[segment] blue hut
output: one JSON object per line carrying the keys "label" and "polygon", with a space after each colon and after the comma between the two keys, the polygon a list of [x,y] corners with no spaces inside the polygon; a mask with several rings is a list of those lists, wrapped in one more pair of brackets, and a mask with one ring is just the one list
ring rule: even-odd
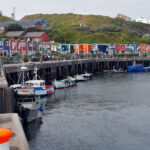
{"label": "blue hut", "polygon": [[4,48],[3,41],[3,39],[0,39],[0,52],[2,53]]}
{"label": "blue hut", "polygon": [[3,40],[4,50],[4,55],[10,55],[10,40],[9,39],[5,39]]}
{"label": "blue hut", "polygon": [[98,45],[98,51],[100,52],[107,53],[108,51],[108,45],[105,45],[102,44]]}
{"label": "blue hut", "polygon": [[70,44],[70,53],[74,53],[74,48],[73,44]]}

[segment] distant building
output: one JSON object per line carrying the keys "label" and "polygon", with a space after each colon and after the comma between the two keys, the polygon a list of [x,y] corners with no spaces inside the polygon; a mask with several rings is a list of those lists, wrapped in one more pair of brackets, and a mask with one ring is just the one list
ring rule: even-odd
{"label": "distant building", "polygon": [[48,23],[47,23],[43,20],[24,20],[22,21],[11,21],[0,23],[0,32],[2,29],[3,31],[5,27],[11,24],[16,24],[20,25],[25,29],[29,28],[34,27],[38,29],[47,29],[49,27]]}
{"label": "distant building", "polygon": [[5,34],[7,37],[15,37],[22,36],[24,32],[25,31],[10,31]]}
{"label": "distant building", "polygon": [[11,17],[14,21],[15,19],[15,7],[13,7],[13,12],[11,13]]}
{"label": "distant building", "polygon": [[47,33],[45,32],[27,32],[24,36],[24,37],[27,41],[31,41],[42,42],[49,42],[50,40],[50,39]]}
{"label": "distant building", "polygon": [[0,10],[0,16],[2,16],[2,10]]}
{"label": "distant building", "polygon": [[150,24],[150,19],[144,18],[145,17],[141,17],[137,19],[136,18],[136,22],[147,23],[145,24]]}
{"label": "distant building", "polygon": [[133,21],[132,18],[129,17],[119,13],[120,14],[117,14],[116,18],[120,18],[126,21]]}

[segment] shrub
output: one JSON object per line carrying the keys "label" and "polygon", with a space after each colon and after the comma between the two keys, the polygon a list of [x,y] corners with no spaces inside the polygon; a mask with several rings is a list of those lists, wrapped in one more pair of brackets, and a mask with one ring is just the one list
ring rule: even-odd
{"label": "shrub", "polygon": [[120,32],[121,31],[121,27],[113,25],[104,25],[102,26],[101,26],[95,29],[96,33],[98,31],[103,31],[116,32]]}

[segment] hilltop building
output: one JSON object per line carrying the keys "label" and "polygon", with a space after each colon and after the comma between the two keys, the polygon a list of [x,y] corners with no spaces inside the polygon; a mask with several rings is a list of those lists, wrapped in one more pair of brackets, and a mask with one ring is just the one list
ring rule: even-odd
{"label": "hilltop building", "polygon": [[42,42],[49,42],[50,40],[50,39],[47,33],[45,32],[27,32],[24,36],[24,38],[28,41]]}
{"label": "hilltop building", "polygon": [[2,10],[0,10],[0,16],[2,16]]}
{"label": "hilltop building", "polygon": [[116,18],[120,18],[126,21],[133,21],[132,18],[129,17],[119,13],[120,14],[117,14]]}
{"label": "hilltop building", "polygon": [[145,24],[150,24],[150,19],[144,18],[145,17],[141,17],[137,19],[136,18],[136,22],[147,23]]}
{"label": "hilltop building", "polygon": [[2,31],[4,31],[5,27],[11,24],[16,24],[20,25],[25,29],[29,28],[34,27],[38,29],[47,29],[49,27],[48,23],[43,20],[23,20],[21,21],[11,21],[0,23],[0,31],[4,30]]}

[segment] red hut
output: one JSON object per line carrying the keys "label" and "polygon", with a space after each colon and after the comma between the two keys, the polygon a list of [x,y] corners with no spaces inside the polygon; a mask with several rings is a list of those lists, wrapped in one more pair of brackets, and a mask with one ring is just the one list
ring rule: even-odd
{"label": "red hut", "polygon": [[22,41],[21,40],[17,40],[17,50],[20,55],[21,55],[22,51]]}

